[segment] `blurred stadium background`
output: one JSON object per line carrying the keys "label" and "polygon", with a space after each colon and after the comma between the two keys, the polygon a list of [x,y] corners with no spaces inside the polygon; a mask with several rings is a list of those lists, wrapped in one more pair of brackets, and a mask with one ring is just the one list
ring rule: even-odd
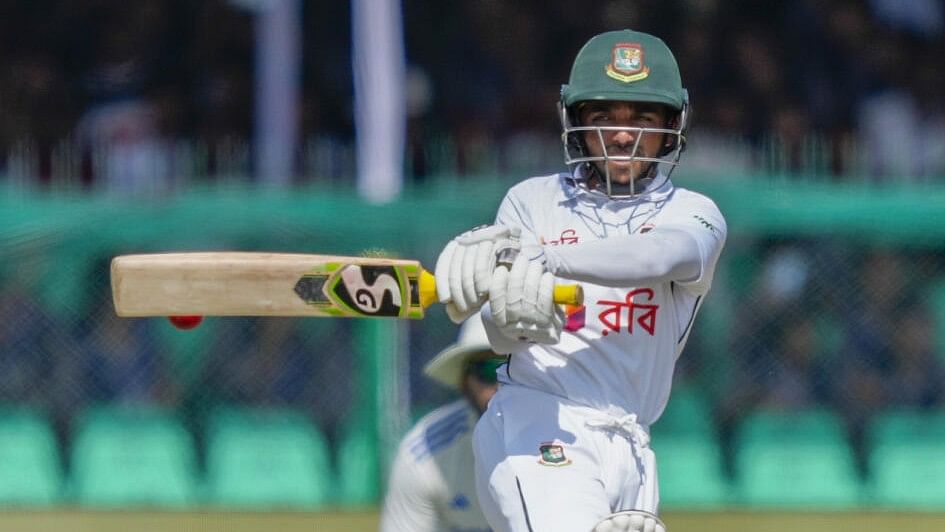
{"label": "blurred stadium background", "polygon": [[[391,453],[412,420],[453,397],[419,371],[457,332],[440,308],[420,323],[367,320],[209,319],[195,331],[178,331],[163,320],[118,320],[110,308],[107,261],[115,254],[169,250],[259,250],[352,254],[376,248],[432,266],[442,245],[459,231],[490,221],[506,187],[525,177],[563,168],[554,104],[574,53],[590,35],[626,26],[661,35],[675,51],[695,106],[694,128],[676,182],[714,197],[729,221],[730,238],[716,282],[678,367],[673,399],[653,431],[667,523],[672,531],[945,529],[945,70],[945,4],[940,0],[783,0],[764,3],[713,0],[563,1],[455,1],[150,0],[0,1],[0,478],[0,530],[342,530],[373,530]],[[380,151],[372,127],[394,132],[388,168],[364,153]],[[372,78],[371,54],[394,60],[391,78]],[[396,96],[393,107],[366,106],[376,88]],[[386,13],[389,33],[377,32],[369,13]],[[380,183],[366,168],[380,168],[393,178]]]}

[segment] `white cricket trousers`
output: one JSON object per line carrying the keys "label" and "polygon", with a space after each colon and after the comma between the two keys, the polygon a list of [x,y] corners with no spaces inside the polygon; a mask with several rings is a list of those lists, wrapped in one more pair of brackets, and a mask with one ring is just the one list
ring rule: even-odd
{"label": "white cricket trousers", "polygon": [[635,415],[617,417],[537,390],[507,384],[501,386],[476,426],[473,437],[477,493],[483,511],[494,532],[587,532],[609,514],[622,510],[638,509],[658,513],[658,486],[654,454],[650,448],[648,429],[636,423]]}

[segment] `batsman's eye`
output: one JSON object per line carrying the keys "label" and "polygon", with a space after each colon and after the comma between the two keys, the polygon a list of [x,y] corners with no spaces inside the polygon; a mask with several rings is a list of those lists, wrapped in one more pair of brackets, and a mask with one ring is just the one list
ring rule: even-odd
{"label": "batsman's eye", "polygon": [[608,109],[597,106],[593,104],[589,104],[582,108],[579,115],[579,121],[584,125],[589,125],[602,122],[606,122],[610,116]]}

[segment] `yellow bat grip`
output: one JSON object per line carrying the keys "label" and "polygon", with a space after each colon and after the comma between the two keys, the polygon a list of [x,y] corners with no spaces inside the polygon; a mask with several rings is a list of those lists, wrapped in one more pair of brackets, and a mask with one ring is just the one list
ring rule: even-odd
{"label": "yellow bat grip", "polygon": [[554,287],[554,302],[557,304],[571,305],[578,306],[583,305],[584,299],[584,293],[581,285],[574,284],[570,285],[563,285],[559,284]]}
{"label": "yellow bat grip", "polygon": [[[583,304],[584,295],[581,285],[556,285],[554,288],[554,302],[558,304],[579,306]],[[425,308],[437,301],[436,285],[435,276],[425,270],[421,270],[418,280],[418,288],[421,305]]]}
{"label": "yellow bat grip", "polygon": [[421,269],[418,279],[418,291],[421,307],[426,308],[438,301],[435,277],[434,275],[425,270]]}

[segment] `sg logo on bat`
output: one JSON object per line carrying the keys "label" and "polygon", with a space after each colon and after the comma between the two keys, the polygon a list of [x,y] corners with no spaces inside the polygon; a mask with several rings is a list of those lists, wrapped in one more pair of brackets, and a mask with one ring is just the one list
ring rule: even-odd
{"label": "sg logo on bat", "polygon": [[412,277],[399,266],[340,264],[326,264],[323,271],[314,271],[303,276],[295,285],[295,292],[307,303],[320,307],[326,312],[340,316],[391,317],[412,317],[410,311],[415,305],[422,315],[422,309],[413,297],[416,291],[416,279]]}

